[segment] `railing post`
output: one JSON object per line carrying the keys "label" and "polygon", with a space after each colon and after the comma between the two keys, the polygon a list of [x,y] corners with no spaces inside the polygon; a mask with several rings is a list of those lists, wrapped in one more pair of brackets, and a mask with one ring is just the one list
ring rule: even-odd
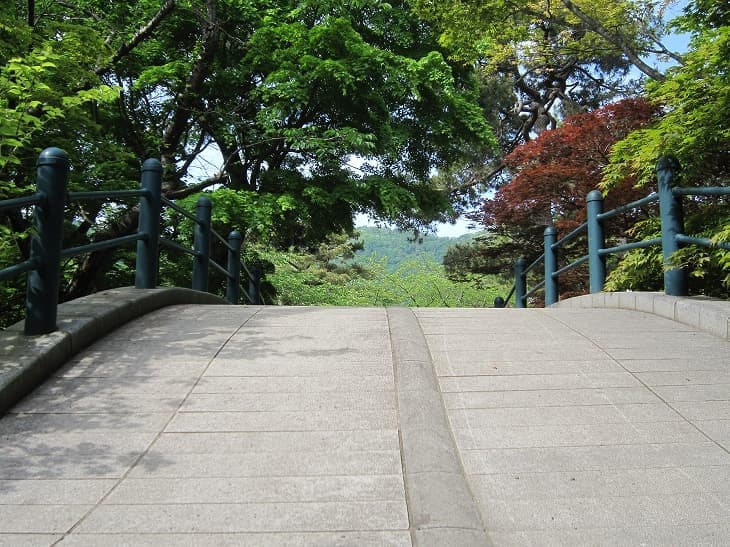
{"label": "railing post", "polygon": [[228,278],[226,292],[226,298],[229,303],[235,305],[239,303],[240,293],[241,250],[242,240],[241,232],[233,230],[228,237],[228,245],[229,243],[227,266]]}
{"label": "railing post", "polygon": [[261,304],[260,289],[260,284],[262,273],[261,267],[259,265],[255,265],[250,268],[251,277],[249,280],[249,288],[248,293],[251,304]]}
{"label": "railing post", "polygon": [[663,262],[664,266],[664,282],[665,294],[675,296],[688,296],[688,281],[686,273],[682,268],[676,268],[668,269],[671,255],[680,249],[680,245],[676,238],[677,234],[684,234],[684,226],[682,198],[673,194],[672,189],[676,184],[676,177],[680,168],[677,158],[666,156],[659,159],[657,166],[658,184],[662,237]]}
{"label": "railing post", "polygon": [[157,286],[161,201],[162,165],[158,159],[147,159],[142,165],[141,184],[142,189],[147,191],[148,195],[141,197],[138,225],[138,230],[144,237],[137,241],[137,249],[135,279],[135,287],[139,289],[151,289]]}
{"label": "railing post", "polygon": [[38,261],[38,268],[30,272],[27,279],[26,312],[24,331],[26,335],[38,335],[50,333],[56,329],[60,268],[60,255],[62,244],[65,201],[69,169],[69,159],[66,153],[58,148],[46,148],[39,156],[37,162],[37,191],[44,196],[40,204],[35,207],[34,224],[36,232],[31,241],[30,258]]}
{"label": "railing post", "polygon": [[195,255],[193,271],[192,289],[204,292],[208,291],[209,251],[210,247],[211,225],[212,201],[207,197],[203,196],[198,199],[196,206],[196,216],[197,220],[195,224],[194,237],[194,249]]}
{"label": "railing post", "polygon": [[514,267],[515,281],[515,308],[527,308],[526,299],[526,276],[524,271],[526,267],[527,262],[524,257],[520,257],[516,262]]}
{"label": "railing post", "polygon": [[605,247],[605,238],[602,223],[598,217],[603,213],[603,197],[600,191],[593,190],[586,195],[587,217],[587,229],[589,264],[589,284],[591,293],[598,293],[602,291],[604,287],[606,275],[606,263],[605,256],[600,255],[599,251]]}
{"label": "railing post", "polygon": [[546,227],[544,234],[544,263],[545,285],[545,305],[548,306],[558,302],[558,281],[554,275],[557,270],[557,254],[553,247],[557,239],[557,230],[553,225]]}

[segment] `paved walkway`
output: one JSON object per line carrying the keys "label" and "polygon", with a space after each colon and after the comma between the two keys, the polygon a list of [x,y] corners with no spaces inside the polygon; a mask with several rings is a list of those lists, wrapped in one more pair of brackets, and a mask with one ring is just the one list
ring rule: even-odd
{"label": "paved walkway", "polygon": [[656,315],[624,310],[439,310],[190,306],[174,306],[155,311],[114,331],[82,352],[0,420],[0,545],[571,545],[723,545],[730,539],[730,347],[726,340]]}

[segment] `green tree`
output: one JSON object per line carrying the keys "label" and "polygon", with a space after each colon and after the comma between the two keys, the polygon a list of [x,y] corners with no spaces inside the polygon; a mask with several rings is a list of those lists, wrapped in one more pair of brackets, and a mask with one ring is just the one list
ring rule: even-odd
{"label": "green tree", "polygon": [[[690,3],[684,15],[675,22],[678,29],[692,33],[690,48],[684,58],[684,65],[669,70],[665,81],[652,82],[647,85],[648,98],[663,110],[663,115],[656,123],[632,133],[614,146],[603,182],[604,190],[614,188],[617,180],[627,176],[635,177],[641,187],[653,184],[657,158],[663,155],[674,155],[682,164],[681,183],[685,185],[702,186],[726,185],[730,176],[730,132],[726,114],[730,105],[730,10],[715,2],[700,0]],[[727,297],[730,286],[730,252],[689,246],[683,249],[674,257],[677,264],[686,267],[690,275],[690,287],[693,292]],[[712,238],[716,241],[730,241],[730,210],[725,199],[698,198],[685,201],[685,224],[688,233]],[[614,290],[629,288],[639,289],[655,286],[662,276],[662,259],[659,252],[638,250],[629,254],[609,277],[607,287]],[[644,237],[657,237],[660,229],[655,223],[636,227],[637,233]],[[653,272],[653,276],[646,276],[647,271]]]}
{"label": "green tree", "polygon": [[377,260],[386,258],[386,266],[389,271],[394,271],[401,263],[422,257],[426,260],[441,263],[449,248],[454,245],[472,240],[475,234],[466,234],[457,238],[440,237],[430,234],[423,234],[414,239],[413,233],[408,233],[384,227],[357,227],[357,233],[362,243],[362,249],[357,252],[356,261],[363,263],[369,261],[374,255]]}
{"label": "green tree", "polygon": [[[42,148],[51,144],[71,150],[76,168],[90,176],[86,188],[93,188],[93,170],[85,170],[84,154],[100,135],[95,113],[100,106],[112,104],[118,96],[118,89],[100,81],[95,73],[96,57],[88,54],[103,48],[103,41],[94,29],[67,19],[39,22],[33,11],[24,11],[34,3],[6,2],[0,8],[0,200],[31,192],[36,158]],[[30,211],[25,209],[0,213],[0,267],[22,261],[28,254]],[[3,284],[0,290],[3,323],[14,322],[19,316],[24,305],[25,280],[20,278]],[[78,224],[83,224],[83,219],[76,219]]]}
{"label": "green tree", "polygon": [[[451,190],[446,183],[430,178],[435,169],[457,162],[464,148],[489,145],[493,139],[481,113],[473,71],[451,62],[430,25],[414,16],[408,1],[250,0],[150,0],[110,3],[103,0],[75,0],[44,4],[44,10],[28,10],[34,3],[14,2],[2,8],[3,81],[14,83],[20,73],[11,60],[21,56],[30,73],[43,75],[56,102],[29,95],[25,103],[32,109],[42,99],[48,119],[29,120],[34,129],[18,151],[18,134],[8,135],[2,149],[7,165],[22,157],[11,180],[29,176],[35,155],[44,146],[57,144],[72,154],[71,188],[136,187],[140,162],[146,157],[160,157],[164,167],[164,195],[176,201],[216,187],[213,198],[228,210],[215,226],[225,234],[230,227],[242,229],[249,244],[257,242],[279,249],[314,247],[331,233],[351,231],[353,214],[360,211],[405,226],[423,226],[452,215]],[[126,234],[137,226],[134,205],[120,202],[106,208],[84,204],[76,206],[67,244],[85,238],[102,239]],[[69,262],[62,298],[71,298],[105,286],[109,270],[129,271],[125,252],[100,251]],[[194,169],[214,152],[223,157],[217,170],[201,181]],[[27,107],[2,103],[4,109],[26,116]],[[29,219],[14,218],[14,230],[22,231]]]}
{"label": "green tree", "polygon": [[442,307],[491,307],[496,296],[506,294],[505,284],[496,278],[488,278],[480,288],[471,283],[462,283],[449,280],[444,273],[443,266],[430,257],[424,256],[402,262],[395,271],[388,271],[385,259],[374,259],[360,266],[365,269],[352,278],[345,275],[333,276],[310,256],[274,253],[266,257],[276,265],[275,272],[269,278],[277,290],[274,301],[282,304],[311,305],[387,306]]}
{"label": "green tree", "polygon": [[646,57],[658,54],[682,63],[681,56],[668,50],[659,40],[667,29],[663,19],[664,11],[671,2],[659,2],[644,0],[598,3],[589,1],[551,0],[486,1],[450,0],[435,2],[416,0],[417,9],[427,18],[434,21],[441,33],[440,41],[454,50],[456,57],[468,62],[478,62],[487,74],[497,74],[513,84],[517,99],[512,114],[521,117],[519,139],[528,141],[533,133],[557,125],[556,106],[569,114],[581,108],[597,108],[615,96],[637,88],[627,87],[626,75],[635,66],[650,79],[663,80],[665,74],[648,64]]}

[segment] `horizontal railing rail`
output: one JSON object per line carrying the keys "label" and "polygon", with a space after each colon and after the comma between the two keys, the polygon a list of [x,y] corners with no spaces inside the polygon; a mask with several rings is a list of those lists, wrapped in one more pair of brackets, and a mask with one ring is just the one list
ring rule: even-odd
{"label": "horizontal railing rail", "polygon": [[[241,294],[241,269],[246,272],[249,289],[244,293],[249,303],[258,304],[263,303],[259,288],[261,279],[254,276],[261,271],[255,267],[253,275],[241,260],[242,235],[235,229],[226,239],[211,228],[212,201],[206,197],[201,197],[196,205],[197,215],[193,215],[161,195],[162,167],[157,159],[147,159],[142,166],[141,188],[129,190],[67,192],[69,162],[67,154],[59,148],[47,148],[38,157],[36,177],[37,191],[32,195],[0,201],[0,211],[13,210],[34,207],[33,216],[34,229],[30,244],[30,256],[22,262],[0,269],[0,282],[27,273],[25,335],[45,334],[56,330],[57,311],[60,279],[61,259],[129,245],[136,244],[135,288],[155,288],[159,272],[159,248],[163,246],[190,253],[194,258],[191,288],[207,292],[210,265],[226,277],[226,301],[237,305]],[[93,200],[117,200],[139,198],[139,225],[134,233],[69,248],[62,248],[64,218],[68,202]],[[190,249],[176,242],[160,237],[161,214],[163,205],[194,221],[194,248]],[[221,241],[226,249],[228,266],[224,267],[210,258],[211,236]]]}
{"label": "horizontal railing rail", "polygon": [[[684,245],[693,245],[730,250],[730,242],[716,242],[708,238],[697,237],[685,234],[684,229],[682,196],[730,196],[730,187],[676,187],[679,165],[675,158],[665,157],[659,160],[657,167],[658,191],[645,197],[603,212],[603,195],[595,189],[586,196],[586,221],[558,241],[555,226],[548,226],[544,233],[544,253],[528,266],[524,257],[515,262],[514,277],[515,281],[507,298],[495,298],[494,307],[506,307],[514,294],[516,308],[527,308],[527,299],[543,288],[545,305],[552,305],[559,300],[558,285],[559,276],[588,262],[590,293],[597,293],[603,290],[606,278],[606,257],[612,254],[623,253],[631,250],[661,245],[664,264],[664,288],[666,294],[676,296],[688,296],[688,284],[686,270],[671,263],[671,256]],[[605,247],[604,222],[616,216],[659,201],[662,237],[626,243],[611,247]],[[567,243],[586,233],[588,253],[562,268],[557,268],[557,252]],[[527,276],[541,261],[544,265],[544,279],[527,290]]]}
{"label": "horizontal railing rail", "polygon": [[0,201],[0,211],[21,208],[40,204],[45,198],[44,194],[36,193],[32,195]]}
{"label": "horizontal railing rail", "polygon": [[[260,289],[261,278],[260,269],[255,269],[253,275],[240,258],[242,241],[242,235],[236,230],[232,231],[227,238],[209,227],[211,222],[210,215],[213,206],[207,197],[201,197],[196,206],[198,215],[194,215],[167,198],[161,197],[162,202],[166,207],[175,211],[191,221],[204,232],[209,228],[209,236],[200,235],[200,244],[193,248],[189,248],[166,238],[160,238],[160,244],[195,257],[197,266],[193,273],[193,288],[207,291],[207,270],[205,265],[209,264],[227,277],[226,298],[229,302],[239,302],[241,291],[249,304],[265,304]],[[215,238],[226,248],[228,257],[227,266],[223,266],[212,259],[207,252],[209,245],[205,240],[211,237]],[[241,271],[245,272],[248,289],[243,289],[240,277]]]}

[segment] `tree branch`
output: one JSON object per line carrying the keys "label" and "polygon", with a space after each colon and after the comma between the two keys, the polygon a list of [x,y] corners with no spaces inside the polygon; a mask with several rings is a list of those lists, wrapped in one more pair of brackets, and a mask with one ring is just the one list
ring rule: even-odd
{"label": "tree branch", "polygon": [[637,69],[652,79],[659,81],[663,81],[667,78],[663,74],[645,63],[627,41],[618,33],[612,33],[597,20],[591,17],[584,12],[570,0],[561,0],[564,6],[572,13],[585,23],[588,28],[595,32],[607,41],[620,49]]}
{"label": "tree branch", "polygon": [[227,175],[225,171],[219,171],[219,172],[197,183],[177,190],[166,192],[165,197],[171,200],[180,199],[199,192],[211,186],[222,183],[227,179]]}
{"label": "tree branch", "polygon": [[[196,104],[200,102],[200,92],[210,68],[215,52],[215,44],[219,35],[218,17],[217,17],[215,0],[206,0],[206,22],[200,41],[200,51],[192,67],[184,89],[177,94],[175,108],[171,118],[164,130],[161,146],[161,159],[163,166],[168,172],[175,171],[175,153],[185,132]],[[176,182],[167,180],[168,190],[175,190]]]}
{"label": "tree branch", "polygon": [[162,21],[175,7],[175,0],[166,0],[160,9],[146,25],[138,30],[132,38],[131,41],[120,46],[112,57],[108,65],[104,67],[96,67],[95,72],[98,76],[102,76],[110,70],[113,65],[133,50],[138,45],[148,37],[159,25]]}

